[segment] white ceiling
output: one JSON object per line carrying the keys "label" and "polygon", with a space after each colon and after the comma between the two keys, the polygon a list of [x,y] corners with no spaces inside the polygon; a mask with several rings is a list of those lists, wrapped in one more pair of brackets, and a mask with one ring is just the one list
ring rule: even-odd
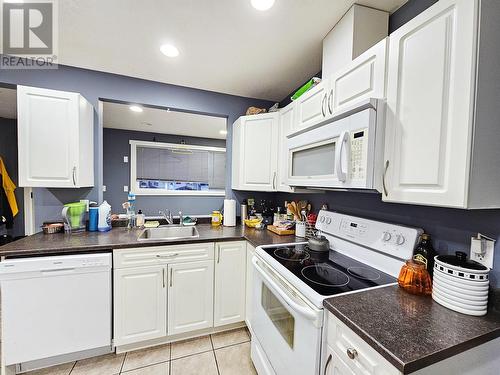
{"label": "white ceiling", "polygon": [[[278,101],[321,69],[322,39],[354,2],[392,12],[408,0],[277,0],[273,8],[266,12],[261,12],[252,8],[249,0],[65,0],[59,2],[59,24],[60,34],[59,63],[136,77],[162,82],[244,96]],[[162,43],[174,43],[180,51],[180,56],[173,59],[161,55],[159,48]]]}
{"label": "white ceiling", "polygon": [[4,118],[13,119],[17,118],[17,101],[16,90],[0,87],[0,117]]}
{"label": "white ceiling", "polygon": [[226,130],[226,118],[181,112],[171,111],[163,109],[144,107],[141,113],[131,111],[128,105],[107,102],[103,102],[103,127],[109,128],[158,133],[217,139],[225,139],[227,135],[219,133]]}

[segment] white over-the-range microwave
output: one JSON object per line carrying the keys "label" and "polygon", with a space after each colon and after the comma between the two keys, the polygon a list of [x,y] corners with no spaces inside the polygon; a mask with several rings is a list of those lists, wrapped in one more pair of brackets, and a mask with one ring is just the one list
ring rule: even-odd
{"label": "white over-the-range microwave", "polygon": [[292,133],[287,136],[288,170],[287,176],[288,184],[293,187],[315,188],[322,189],[361,189],[382,191],[385,118],[385,101],[377,99],[368,99],[351,108],[340,112],[327,121]]}

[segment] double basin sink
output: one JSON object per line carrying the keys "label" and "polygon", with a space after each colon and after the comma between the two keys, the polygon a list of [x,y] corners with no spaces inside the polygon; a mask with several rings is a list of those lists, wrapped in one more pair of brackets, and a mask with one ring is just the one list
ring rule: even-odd
{"label": "double basin sink", "polygon": [[155,228],[150,228],[144,229],[138,237],[138,241],[157,240],[174,240],[194,238],[199,238],[199,232],[195,226],[188,226],[168,225],[166,226],[162,226]]}

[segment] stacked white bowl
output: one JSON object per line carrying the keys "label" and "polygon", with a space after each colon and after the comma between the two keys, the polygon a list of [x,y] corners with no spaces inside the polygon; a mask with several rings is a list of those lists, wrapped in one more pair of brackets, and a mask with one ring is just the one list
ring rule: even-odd
{"label": "stacked white bowl", "polygon": [[485,315],[487,311],[489,284],[489,268],[477,262],[466,259],[466,254],[462,252],[457,252],[456,255],[440,255],[435,257],[435,261],[433,273],[433,287],[432,296],[435,301],[443,306],[455,311],[468,315],[481,316]]}

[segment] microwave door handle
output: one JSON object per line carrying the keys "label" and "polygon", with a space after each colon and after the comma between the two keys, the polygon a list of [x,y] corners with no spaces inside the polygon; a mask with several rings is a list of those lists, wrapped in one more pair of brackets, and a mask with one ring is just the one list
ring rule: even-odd
{"label": "microwave door handle", "polygon": [[[349,168],[350,160],[350,152],[349,131],[343,131],[340,136],[338,142],[338,146],[336,150],[336,173],[339,181],[344,182],[346,181]],[[342,167],[342,159],[344,147],[345,143],[345,149],[347,170],[345,172]]]}
{"label": "microwave door handle", "polygon": [[285,292],[277,285],[267,273],[259,265],[255,257],[253,257],[252,260],[254,267],[270,288],[277,294],[295,311],[305,317],[309,320],[316,321],[319,317],[312,310],[306,307],[300,305],[296,302]]}

